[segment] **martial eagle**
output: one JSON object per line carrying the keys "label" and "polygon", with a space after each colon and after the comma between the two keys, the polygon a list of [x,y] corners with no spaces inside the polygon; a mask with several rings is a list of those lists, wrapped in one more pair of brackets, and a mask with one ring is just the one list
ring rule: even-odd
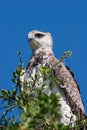
{"label": "martial eagle", "polygon": [[[80,92],[79,87],[75,79],[73,74],[68,67],[65,66],[63,62],[59,62],[59,61],[54,55],[52,49],[53,42],[52,39],[51,34],[47,32],[47,33],[36,30],[35,30],[28,33],[28,38],[31,50],[32,50],[32,56],[29,62],[25,72],[23,76],[21,76],[21,80],[22,82],[25,81],[29,82],[30,77],[36,73],[37,70],[38,72],[38,66],[43,65],[50,65],[53,70],[55,74],[56,78],[61,79],[64,81],[65,81],[65,83],[58,85],[55,86],[53,90],[53,93],[59,93],[61,98],[59,102],[61,106],[61,114],[62,114],[60,122],[66,125],[69,125],[71,120],[72,125],[78,118],[78,116],[81,120],[84,117],[85,113],[83,103],[82,101]],[[47,95],[51,94],[50,93],[50,89],[48,85],[45,91]]]}

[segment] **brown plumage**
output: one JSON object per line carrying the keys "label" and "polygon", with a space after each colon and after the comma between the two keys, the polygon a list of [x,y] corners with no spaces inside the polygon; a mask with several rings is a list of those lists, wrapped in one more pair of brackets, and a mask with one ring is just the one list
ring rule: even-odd
{"label": "brown plumage", "polygon": [[[63,102],[60,102],[61,106],[61,112],[65,110],[65,112],[66,112],[64,116],[62,112],[62,117],[61,122],[65,124],[66,125],[68,125],[71,117],[72,115],[74,119],[75,120],[71,122],[75,122],[78,119],[83,119],[85,117],[85,113],[83,103],[81,99],[81,95],[80,92],[79,87],[74,77],[74,75],[68,67],[64,65],[65,64],[61,62],[57,59],[55,57],[52,51],[52,38],[50,34],[48,33],[44,33],[36,30],[34,31],[33,31],[28,34],[28,38],[30,43],[31,50],[33,51],[33,54],[29,62],[24,76],[24,80],[27,80],[27,78],[32,75],[33,71],[36,67],[37,70],[38,65],[44,65],[48,64],[52,69],[57,79],[60,79],[64,82],[60,82],[60,85],[55,87],[59,89],[54,89],[59,92],[62,97]],[[65,117],[67,113],[68,112],[70,116],[67,118]],[[29,74],[29,76],[27,77],[26,78],[26,74]],[[86,128],[82,128],[82,130],[86,130]],[[59,84],[58,82],[57,84]]]}

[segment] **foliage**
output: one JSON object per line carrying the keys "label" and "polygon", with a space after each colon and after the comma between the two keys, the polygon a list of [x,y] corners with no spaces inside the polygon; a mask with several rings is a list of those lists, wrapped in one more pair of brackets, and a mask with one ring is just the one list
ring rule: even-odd
{"label": "foliage", "polygon": [[[64,126],[64,125],[59,123],[61,116],[60,110],[60,106],[58,103],[59,98],[60,100],[60,96],[56,94],[51,93],[50,95],[46,95],[44,92],[44,89],[46,85],[46,82],[49,80],[50,87],[52,90],[56,79],[55,78],[52,73],[53,73],[51,68],[47,66],[41,66],[38,73],[36,73],[34,77],[32,77],[30,82],[25,82],[21,83],[20,78],[22,76],[23,76],[25,68],[24,69],[21,55],[21,52],[18,52],[20,62],[19,67],[18,66],[14,72],[13,71],[13,76],[12,80],[14,84],[14,88],[12,90],[8,90],[2,89],[0,92],[0,108],[1,112],[0,123],[0,130],[46,130],[68,130],[73,128],[71,127],[73,126]],[[73,129],[78,130],[79,130],[80,127],[84,125],[87,125],[87,120],[83,120],[85,121],[77,121],[76,126],[75,125]],[[72,53],[68,52],[68,55],[66,52],[60,60],[61,61]],[[23,90],[21,90],[21,86],[24,85]],[[38,87],[39,85],[39,89]]]}
{"label": "foliage", "polygon": [[60,59],[60,63],[61,62],[68,57],[72,55],[72,51],[69,50],[69,51],[64,52]]}

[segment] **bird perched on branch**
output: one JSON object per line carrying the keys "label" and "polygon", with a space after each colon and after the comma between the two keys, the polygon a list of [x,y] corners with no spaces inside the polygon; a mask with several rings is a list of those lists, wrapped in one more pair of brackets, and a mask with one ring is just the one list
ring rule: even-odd
{"label": "bird perched on branch", "polygon": [[49,65],[52,69],[56,78],[58,79],[62,79],[63,83],[60,82],[60,85],[58,82],[54,87],[52,91],[51,91],[49,86],[48,85],[45,89],[45,93],[48,95],[52,92],[56,94],[56,93],[60,94],[60,98],[61,96],[59,103],[61,107],[61,118],[60,123],[63,123],[65,125],[69,125],[71,121],[72,124],[74,124],[77,119],[82,119],[84,117],[85,113],[83,104],[81,99],[81,95],[80,92],[79,87],[74,77],[74,75],[70,70],[69,68],[64,65],[64,63],[59,61],[54,55],[52,49],[53,42],[52,39],[51,34],[47,32],[47,33],[36,30],[33,31],[28,33],[28,38],[31,50],[32,50],[32,56],[29,62],[26,70],[24,74],[21,78],[21,81],[26,81],[28,82],[30,77],[36,73],[38,69],[38,66],[43,65]]}

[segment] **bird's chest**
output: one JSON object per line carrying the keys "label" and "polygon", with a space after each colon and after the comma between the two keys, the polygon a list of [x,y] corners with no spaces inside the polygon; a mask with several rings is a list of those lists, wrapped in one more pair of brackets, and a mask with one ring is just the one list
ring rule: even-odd
{"label": "bird's chest", "polygon": [[[44,75],[44,72],[47,71],[47,68],[44,63],[43,66],[40,64],[39,65],[33,66],[31,75],[29,72],[27,72],[25,73],[23,79],[24,77],[24,81],[27,82],[28,87],[30,87],[32,91],[33,90],[38,90],[36,89],[42,90],[40,91],[48,95],[49,97],[53,92],[53,94],[57,94],[61,96],[60,97],[59,103],[61,107],[61,111],[62,115],[60,116],[62,116],[61,121],[61,123],[64,123],[66,125],[70,123],[71,117],[75,118],[74,117],[74,116],[69,105],[67,104],[65,95],[63,89],[61,88],[60,87],[55,81],[53,84],[53,86],[51,86],[53,76],[48,74],[48,77],[44,78],[46,75]],[[40,70],[41,68],[42,70],[42,71]],[[73,119],[76,120],[76,119],[77,118]],[[45,70],[44,68],[45,66]],[[72,122],[73,124],[73,121]]]}
{"label": "bird's chest", "polygon": [[[47,61],[46,61],[42,64],[36,64],[34,63],[31,67],[31,65],[29,66],[28,71],[25,72],[24,77],[24,81],[27,82],[28,86],[31,86],[32,89],[32,87],[37,88],[42,90],[42,92],[47,93],[45,94],[49,95],[53,93],[54,94],[58,94],[62,97],[60,98],[65,100],[65,95],[62,89],[56,82],[53,71],[52,72],[51,67]],[[34,85],[31,84],[35,83],[34,84]]]}
{"label": "bird's chest", "polygon": [[[43,78],[46,77],[44,72],[46,72],[46,75],[48,71],[46,66],[50,67],[49,68],[51,67],[49,61],[49,59],[52,54],[48,53],[50,54],[45,54],[45,52],[40,52],[40,53],[32,57],[32,58],[29,63],[27,68],[24,74],[21,78],[22,83],[23,82],[26,82],[28,87],[32,90],[38,89],[42,91],[40,92],[47,93],[45,94],[50,95],[51,93],[55,94],[59,94],[61,98],[60,99],[59,104],[60,102],[62,116],[61,121],[61,123],[67,124],[71,123],[70,122],[71,117],[75,117],[74,116],[69,105],[67,103],[66,97],[62,88],[55,82],[54,81],[53,86],[51,86],[52,80],[55,81],[51,78],[53,78],[53,76],[51,73],[50,77],[48,73],[48,78]],[[42,68],[42,71],[40,70],[42,66],[43,69],[45,67],[44,71]],[[75,118],[74,120],[76,120]]]}

